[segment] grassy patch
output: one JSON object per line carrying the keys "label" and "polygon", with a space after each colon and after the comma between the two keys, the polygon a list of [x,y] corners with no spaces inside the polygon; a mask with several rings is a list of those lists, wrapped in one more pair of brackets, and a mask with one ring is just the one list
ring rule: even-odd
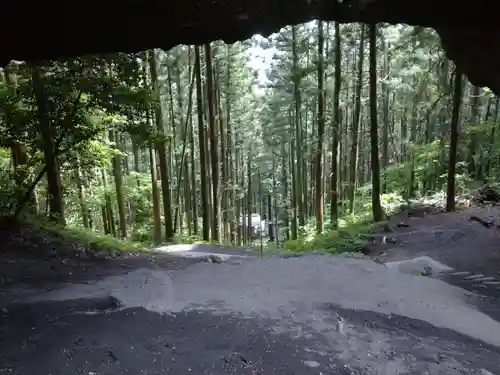
{"label": "grassy patch", "polygon": [[[313,218],[301,231],[301,236],[297,239],[284,242],[284,249],[279,249],[272,245],[268,246],[268,250],[278,253],[285,256],[303,252],[310,252],[332,254],[337,254],[345,252],[354,252],[359,251],[365,247],[370,235],[381,230],[388,222],[384,222],[374,223],[372,220],[370,191],[363,192],[361,188],[361,194],[356,197],[355,214],[341,216],[338,221],[338,228],[326,231],[320,234],[315,233],[315,223]],[[386,214],[389,216],[397,212],[404,202],[403,198],[399,194],[383,194],[381,197],[382,205]],[[327,222],[324,227],[328,227],[331,224]]]}
{"label": "grassy patch", "polygon": [[379,230],[386,222],[376,223],[368,221],[360,221],[355,223],[351,223],[337,229],[320,234],[309,236],[304,236],[296,240],[290,240],[285,242],[285,247],[284,252],[313,252],[335,254],[346,252],[352,252],[361,250],[366,245],[369,235]]}
{"label": "grassy patch", "polygon": [[147,250],[141,243],[139,243],[118,239],[111,236],[100,234],[83,229],[72,227],[65,227],[37,220],[30,219],[29,223],[61,239],[70,243],[73,242],[79,243],[92,252],[100,252],[105,251],[111,254],[118,252],[134,252]]}

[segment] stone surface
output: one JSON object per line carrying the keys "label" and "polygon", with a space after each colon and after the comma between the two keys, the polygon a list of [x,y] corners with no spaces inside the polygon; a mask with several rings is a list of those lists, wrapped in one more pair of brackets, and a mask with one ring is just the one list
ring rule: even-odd
{"label": "stone surface", "polygon": [[446,265],[434,260],[427,256],[423,256],[416,258],[398,261],[388,262],[384,264],[389,267],[398,270],[398,271],[406,274],[421,275],[431,276],[433,274],[441,272],[449,272],[454,270]]}

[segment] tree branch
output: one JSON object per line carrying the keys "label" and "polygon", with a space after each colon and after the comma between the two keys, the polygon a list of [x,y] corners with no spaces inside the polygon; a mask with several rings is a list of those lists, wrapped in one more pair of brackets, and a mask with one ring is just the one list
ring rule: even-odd
{"label": "tree branch", "polygon": [[[82,90],[79,90],[77,97],[74,101],[71,110],[68,114],[63,121],[64,127],[62,132],[56,141],[54,145],[54,151],[52,155],[52,160],[55,160],[61,153],[60,146],[66,134],[67,134],[70,123],[74,121],[76,117],[76,115],[81,98],[82,94]],[[47,170],[47,162],[44,166],[30,186],[23,197],[18,203],[18,206],[14,214],[14,219],[17,219],[21,213],[22,213],[34,190],[46,172]]]}

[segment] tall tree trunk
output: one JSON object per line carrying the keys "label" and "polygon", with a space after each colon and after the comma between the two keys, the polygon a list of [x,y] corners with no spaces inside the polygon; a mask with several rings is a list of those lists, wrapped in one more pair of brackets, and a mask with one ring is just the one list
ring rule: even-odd
{"label": "tall tree trunk", "polygon": [[369,28],[370,50],[370,80],[369,84],[370,90],[370,117],[371,125],[370,129],[371,151],[372,192],[372,209],[374,221],[377,222],[384,220],[384,216],[381,205],[380,196],[380,171],[378,145],[377,97],[377,53],[376,40],[377,28],[376,24],[371,24]]}
{"label": "tall tree trunk", "polygon": [[333,111],[334,113],[332,135],[332,153],[331,168],[330,191],[331,197],[330,218],[332,227],[336,228],[338,224],[338,167],[339,134],[340,124],[340,103],[341,81],[341,63],[342,59],[341,50],[341,44],[340,25],[337,21],[335,24],[335,67],[334,90],[334,94]]}
{"label": "tall tree trunk", "polygon": [[[470,140],[468,145],[467,162],[467,167],[469,175],[473,178],[476,178],[476,170],[477,168],[474,156],[477,151],[478,144],[477,136],[473,130],[470,134]],[[471,91],[471,99],[470,97],[471,104],[470,125],[473,126],[477,125],[478,121],[478,109],[479,104],[480,88],[474,85]]]}
{"label": "tall tree trunk", "polygon": [[39,131],[43,146],[44,161],[47,167],[46,170],[48,186],[49,219],[54,222],[65,226],[64,204],[62,196],[62,189],[60,177],[59,163],[54,140],[55,136],[49,114],[48,99],[45,89],[45,85],[42,78],[41,68],[34,66],[31,69],[33,89],[35,96],[37,107],[37,113],[39,124]]}
{"label": "tall tree trunk", "polygon": [[116,225],[114,217],[113,206],[109,189],[108,178],[107,171],[103,168],[101,168],[102,183],[104,191],[105,207],[107,222],[110,234],[115,237],[117,237]]}
{"label": "tall tree trunk", "polygon": [[233,137],[233,127],[231,122],[232,94],[232,58],[231,60],[232,49],[229,44],[227,47],[227,73],[226,94],[225,98],[226,104],[226,129],[227,145],[225,158],[228,163],[228,186],[226,188],[230,189],[228,195],[228,215],[227,219],[229,222],[230,242],[235,244],[236,238],[236,232],[235,223],[239,223],[239,219],[235,214],[235,189],[237,172],[233,157],[233,146],[234,142]]}
{"label": "tall tree trunk", "polygon": [[358,144],[361,110],[361,98],[363,79],[364,48],[365,40],[365,26],[361,24],[361,30],[359,50],[359,55],[357,77],[357,82],[355,96],[355,101],[354,118],[352,126],[352,137],[351,141],[350,162],[349,185],[349,212],[353,214],[354,206],[356,184],[358,161]]}
{"label": "tall tree trunk", "polygon": [[188,105],[186,111],[186,116],[181,118],[185,119],[182,142],[182,149],[180,157],[179,164],[177,179],[176,199],[176,203],[174,227],[174,231],[176,230],[178,223],[177,224],[178,219],[182,224],[180,211],[181,197],[181,193],[182,179],[185,172],[186,174],[185,179],[187,182],[189,174],[187,168],[184,167],[188,165],[187,164],[185,159],[188,142],[190,138],[190,133],[192,129],[190,122],[192,115],[192,95],[194,84],[194,80],[195,76],[193,71],[193,73],[190,77],[190,83],[188,95]]}
{"label": "tall tree trunk", "polygon": [[303,185],[304,181],[303,166],[302,132],[301,111],[301,100],[300,85],[302,72],[300,71],[297,47],[297,26],[292,26],[292,43],[293,75],[295,114],[295,137],[296,165],[296,175],[293,183],[296,185],[296,205],[298,209],[298,214],[299,224],[302,229],[305,225],[305,211]]}
{"label": "tall tree trunk", "polygon": [[316,180],[315,184],[316,200],[316,232],[320,234],[323,230],[323,210],[324,206],[323,195],[323,187],[322,160],[325,126],[323,84],[324,78],[324,68],[323,64],[324,46],[323,25],[323,21],[318,21],[318,54],[319,58],[318,63],[317,77],[318,83],[318,96],[317,100],[318,110],[317,116],[318,128],[318,135],[316,155],[316,161],[315,174]]}
{"label": "tall tree trunk", "polygon": [[209,209],[209,194],[207,172],[206,168],[208,159],[207,155],[205,135],[205,128],[203,118],[203,107],[202,88],[201,73],[200,50],[199,46],[195,46],[195,63],[196,85],[197,103],[198,125],[199,150],[200,156],[201,199],[202,219],[202,237],[205,242],[210,240]]}
{"label": "tall tree trunk", "polygon": [[210,130],[209,134],[210,140],[210,153],[212,172],[212,215],[211,238],[213,241],[220,242],[220,234],[219,230],[220,226],[220,211],[219,188],[219,164],[217,144],[218,139],[217,134],[217,127],[215,119],[215,109],[214,90],[211,47],[210,44],[205,44],[206,73],[207,87],[208,118]]}
{"label": "tall tree trunk", "polygon": [[161,100],[160,89],[158,81],[158,72],[156,54],[154,50],[152,50],[149,57],[151,81],[155,93],[156,101],[154,105],[155,122],[159,134],[159,138],[156,143],[156,148],[158,153],[162,192],[163,208],[165,235],[165,239],[170,242],[174,237],[171,204],[170,179],[169,169],[167,165],[167,159],[164,123]]}
{"label": "tall tree trunk", "polygon": [[[383,90],[382,94],[383,106],[383,123],[382,146],[382,167],[384,170],[384,178],[382,190],[383,193],[387,193],[387,170],[389,163],[389,85],[386,78],[382,84]],[[389,75],[389,50],[388,41],[383,38],[382,40],[384,57],[384,64],[383,75]]]}
{"label": "tall tree trunk", "polygon": [[195,153],[194,130],[193,117],[192,114],[189,118],[191,130],[189,140],[190,138],[190,161],[192,193],[192,206],[193,228],[193,234],[196,235],[198,234],[199,226],[198,221],[199,217],[198,210],[198,186],[196,176]]}
{"label": "tall tree trunk", "polygon": [[78,193],[78,197],[80,205],[82,220],[84,228],[90,229],[89,214],[89,207],[88,209],[85,193],[85,188],[83,182],[79,160],[77,158],[77,165],[75,173],[77,187]]}
{"label": "tall tree trunk", "polygon": [[[488,156],[485,168],[485,176],[489,178],[491,171],[491,165],[493,157],[493,150],[495,143],[497,123],[499,111],[500,97],[496,95],[495,102],[495,108],[494,110],[490,133],[490,141],[489,145]],[[486,116],[485,121],[488,122],[490,111],[488,109]],[[490,99],[490,102],[494,100]]]}
{"label": "tall tree trunk", "polygon": [[450,127],[451,131],[450,139],[449,162],[448,168],[447,183],[446,211],[450,212],[455,210],[455,178],[457,157],[458,134],[460,110],[462,99],[462,73],[457,69],[455,69],[455,78],[453,94],[453,102],[452,115]]}
{"label": "tall tree trunk", "polygon": [[[123,177],[121,167],[121,158],[120,154],[115,154],[112,159],[114,180],[115,180],[115,186],[117,202],[119,219],[120,235],[123,238],[127,238],[127,224],[125,210],[125,202],[123,188]],[[119,152],[120,151],[118,145],[116,136],[112,130],[109,133],[110,140],[115,143],[115,146]]]}
{"label": "tall tree trunk", "polygon": [[156,159],[155,152],[153,147],[153,143],[149,140],[149,146],[150,168],[152,187],[153,213],[153,242],[156,246],[162,243],[161,210],[160,211],[158,184],[157,173]]}

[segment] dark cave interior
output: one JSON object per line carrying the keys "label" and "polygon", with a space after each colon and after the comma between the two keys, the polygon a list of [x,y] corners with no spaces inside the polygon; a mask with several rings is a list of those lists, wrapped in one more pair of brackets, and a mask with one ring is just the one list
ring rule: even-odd
{"label": "dark cave interior", "polygon": [[143,1],[127,0],[90,0],[85,2],[85,7],[77,8],[74,4],[56,0],[33,2],[23,0],[9,2],[3,6],[4,19],[0,25],[3,36],[10,35],[0,54],[0,62],[3,66],[11,60],[35,61],[98,53],[132,52],[154,48],[169,49],[179,44],[202,44],[217,40],[222,40],[229,43],[246,39],[257,33],[265,36],[277,31],[283,26],[318,19],[328,21],[373,23],[377,22],[402,23],[435,28],[448,55],[474,85],[489,87],[500,95],[500,54],[494,46],[500,33],[500,26],[487,12],[489,2],[482,0],[474,2],[473,7],[464,2],[453,2],[449,0],[421,0],[417,2],[406,2],[395,0],[267,0],[263,1],[237,0],[228,2],[223,0],[186,0],[179,2],[164,0],[147,0]]}

